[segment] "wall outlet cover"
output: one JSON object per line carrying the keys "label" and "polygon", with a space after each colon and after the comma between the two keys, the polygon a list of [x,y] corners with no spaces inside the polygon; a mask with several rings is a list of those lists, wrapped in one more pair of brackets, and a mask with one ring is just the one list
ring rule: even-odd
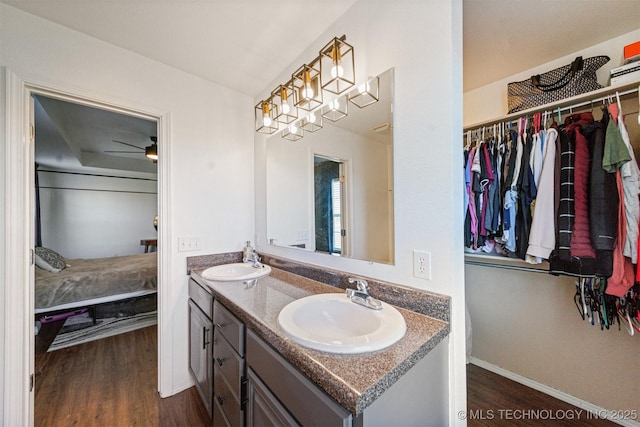
{"label": "wall outlet cover", "polygon": [[415,277],[424,279],[431,280],[431,252],[414,250],[413,253],[413,268]]}

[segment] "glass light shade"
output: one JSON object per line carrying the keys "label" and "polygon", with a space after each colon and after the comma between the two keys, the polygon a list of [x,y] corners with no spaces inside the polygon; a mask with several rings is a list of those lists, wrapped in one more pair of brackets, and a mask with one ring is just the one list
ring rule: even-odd
{"label": "glass light shade", "polygon": [[275,109],[273,104],[270,98],[260,102],[255,106],[255,121],[256,131],[262,133],[271,134],[278,130],[278,123],[275,119]]}
{"label": "glass light shade", "polygon": [[355,78],[354,55],[353,47],[344,41],[336,37],[320,50],[320,67],[322,84],[322,88],[327,91],[332,93],[339,94],[352,87],[355,83]]}
{"label": "glass light shade", "polygon": [[158,160],[157,146],[156,142],[151,145],[146,147],[145,150],[145,156],[150,159],[156,161]]}
{"label": "glass light shade", "polygon": [[323,117],[334,122],[339,120],[347,116],[348,112],[347,98],[346,96],[342,96],[334,99],[324,106],[322,108],[322,117]]}
{"label": "glass light shade", "polygon": [[349,97],[349,101],[355,105],[361,108],[365,107],[379,100],[379,77],[376,77],[360,85],[358,85],[356,89],[350,93]]}
{"label": "glass light shade", "polygon": [[292,81],[290,81],[284,85],[280,85],[271,93],[271,99],[275,109],[275,120],[281,123],[287,124],[292,122],[298,118],[297,108],[294,103],[295,99]]}
{"label": "glass light shade", "polygon": [[300,127],[306,131],[310,132],[314,132],[322,128],[322,116],[319,111],[314,111],[309,113],[306,117],[304,117],[301,121]]}
{"label": "glass light shade", "polygon": [[302,128],[298,127],[298,124],[292,123],[285,127],[285,128],[282,132],[282,138],[287,139],[292,141],[296,141],[300,139],[304,136],[304,132]]}
{"label": "glass light shade", "polygon": [[323,102],[323,98],[320,73],[317,69],[309,65],[305,64],[292,74],[292,79],[293,89],[295,93],[295,105],[299,108],[310,111],[320,106]]}

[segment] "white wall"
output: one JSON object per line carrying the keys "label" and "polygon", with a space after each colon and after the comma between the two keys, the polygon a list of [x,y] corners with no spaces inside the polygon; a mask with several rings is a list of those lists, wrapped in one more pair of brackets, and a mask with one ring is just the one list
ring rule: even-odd
{"label": "white wall", "polygon": [[[623,59],[623,46],[631,43],[640,40],[640,29],[562,57],[560,57],[547,63],[497,81],[482,87],[464,93],[464,119],[465,127],[477,123],[499,118],[507,113],[507,83],[527,79],[533,75],[540,74],[568,64],[578,56],[588,57],[602,55],[610,56],[610,61],[598,70],[597,75],[599,83],[604,86],[609,85],[609,73],[611,69],[622,65]],[[491,70],[485,70],[486,74],[491,74]]]}
{"label": "white wall", "polygon": [[94,176],[52,172],[47,168],[38,172],[39,177],[42,237],[43,246],[51,248],[67,258],[95,258],[128,255],[144,252],[144,246],[140,245],[140,239],[157,239],[157,232],[153,226],[153,219],[157,212],[157,180],[149,179],[128,179],[124,177]]}
{"label": "white wall", "polygon": [[[252,237],[254,225],[253,202],[253,100],[244,95],[28,14],[0,3],[0,66],[10,69],[23,79],[73,93],[90,94],[90,98],[146,111],[161,111],[169,117],[168,155],[159,162],[169,162],[170,175],[165,177],[171,197],[168,217],[159,220],[169,222],[169,232],[159,250],[170,252],[169,277],[163,278],[167,283],[165,319],[158,332],[170,353],[167,359],[173,363],[165,367],[171,382],[168,386],[174,393],[192,384],[187,367],[187,297],[186,256],[240,250],[243,241]],[[178,236],[200,236],[202,248],[199,252],[177,252]],[[8,143],[3,133],[1,146]],[[13,283],[8,286],[26,286],[22,283]]]}
{"label": "white wall", "polygon": [[[489,363],[600,407],[612,410],[635,410],[640,413],[640,384],[635,373],[640,372],[640,340],[617,330],[617,325],[610,330],[602,331],[582,320],[573,302],[575,291],[574,279],[535,273],[524,273],[489,267],[467,266],[465,270],[467,296],[473,327],[473,347],[472,356]],[[464,94],[465,122],[470,124],[496,118],[506,112],[506,84],[568,63],[576,56],[608,55],[612,58],[605,71],[621,64],[622,46],[640,38],[640,29],[582,51],[563,57],[537,68],[529,70]],[[598,79],[603,84],[609,84],[605,76]],[[458,146],[462,149],[462,140]]]}
{"label": "white wall", "polygon": [[[394,66],[394,172],[395,196],[395,266],[328,256],[266,245],[265,157],[266,141],[262,134],[256,134],[255,144],[256,160],[256,240],[260,251],[343,270],[356,274],[452,295],[452,335],[449,343],[450,423],[458,423],[456,411],[466,409],[466,399],[463,263],[462,242],[462,176],[459,172],[462,161],[462,154],[456,142],[462,138],[462,76],[461,72],[462,2],[445,0],[420,1],[404,0],[360,0],[339,19],[272,84],[264,89],[263,98],[279,83],[285,82],[296,68],[317,55],[319,49],[333,37],[345,34],[348,42],[354,46],[356,65],[357,83]],[[430,251],[432,255],[432,281],[413,277],[413,249]]]}
{"label": "white wall", "polygon": [[[320,131],[309,134],[295,142],[284,139],[278,134],[267,139],[267,235],[268,239],[277,239],[275,244],[285,246],[304,243],[308,248],[314,249],[314,219],[313,156],[318,155],[330,158],[344,160],[348,166],[347,177],[347,193],[352,217],[359,219],[347,227],[347,234],[354,243],[350,257],[379,262],[389,262],[389,237],[387,231],[390,218],[386,209],[388,193],[387,168],[389,163],[387,146],[383,143],[333,126],[326,126]],[[303,232],[307,234],[307,240],[297,236]],[[375,210],[371,207],[384,207]]]}
{"label": "white wall", "polygon": [[[5,274],[6,250],[6,234],[5,230],[6,224],[5,214],[6,210],[5,171],[9,170],[5,166],[5,152],[4,147],[0,151],[0,163],[3,171],[0,175],[0,275],[0,287],[2,287],[0,294],[0,319],[5,319],[5,282],[6,278]],[[0,328],[0,366],[4,367],[5,339],[4,328]],[[5,118],[5,114],[0,114],[0,135],[1,141],[5,142],[4,139],[6,129]],[[0,102],[4,105],[5,96],[5,84],[0,84]],[[0,398],[0,419],[4,419],[4,401]],[[5,79],[5,71],[3,67],[0,67],[0,82],[4,83]],[[4,369],[0,369],[0,384],[4,384]]]}

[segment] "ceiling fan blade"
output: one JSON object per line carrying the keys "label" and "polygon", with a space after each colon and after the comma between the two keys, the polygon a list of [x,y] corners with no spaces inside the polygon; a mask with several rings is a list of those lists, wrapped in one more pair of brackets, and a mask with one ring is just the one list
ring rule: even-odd
{"label": "ceiling fan blade", "polygon": [[141,154],[143,153],[137,152],[127,151],[109,150],[105,150],[104,153],[124,153],[137,154]]}
{"label": "ceiling fan blade", "polygon": [[115,140],[111,140],[114,142],[129,146],[140,150],[144,151],[145,149],[134,145],[129,143],[124,142]]}

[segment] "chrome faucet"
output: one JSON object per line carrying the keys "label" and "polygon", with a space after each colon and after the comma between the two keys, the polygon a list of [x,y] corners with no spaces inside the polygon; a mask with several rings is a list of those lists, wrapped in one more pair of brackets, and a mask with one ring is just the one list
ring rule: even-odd
{"label": "chrome faucet", "polygon": [[262,260],[261,259],[258,254],[253,251],[251,251],[246,254],[243,258],[243,262],[247,263],[251,263],[254,268],[263,268],[264,266],[260,261]]}
{"label": "chrome faucet", "polygon": [[367,281],[363,279],[350,277],[347,281],[351,284],[356,283],[357,290],[346,288],[346,295],[351,301],[355,303],[371,309],[378,310],[382,309],[382,303],[378,300],[369,295],[369,287]]}

